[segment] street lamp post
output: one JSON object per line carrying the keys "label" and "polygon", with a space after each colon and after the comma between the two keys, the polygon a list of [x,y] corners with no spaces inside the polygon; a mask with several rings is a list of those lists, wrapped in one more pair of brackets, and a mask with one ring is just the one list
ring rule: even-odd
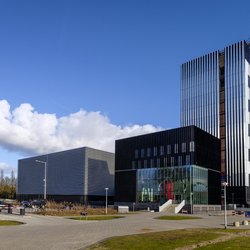
{"label": "street lamp post", "polygon": [[190,195],[190,202],[191,208],[190,211],[191,209],[191,214],[193,214],[193,192],[191,192]]}
{"label": "street lamp post", "polygon": [[109,188],[105,188],[106,194],[106,214],[107,214],[108,200],[108,192]]}
{"label": "street lamp post", "polygon": [[46,200],[46,197],[47,193],[46,195],[47,189],[47,169],[46,171],[47,167],[47,162],[38,160],[36,160],[36,162],[44,164],[45,171],[44,174],[44,200]]}
{"label": "street lamp post", "polygon": [[225,229],[227,229],[227,211],[226,196],[226,188],[228,185],[228,183],[227,182],[223,182],[222,185],[224,188],[224,219]]}

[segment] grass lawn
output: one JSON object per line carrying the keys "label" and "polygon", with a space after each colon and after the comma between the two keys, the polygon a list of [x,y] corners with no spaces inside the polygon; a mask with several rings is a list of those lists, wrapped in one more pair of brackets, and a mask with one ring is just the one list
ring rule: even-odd
{"label": "grass lawn", "polygon": [[105,216],[89,216],[83,217],[85,216],[79,217],[72,217],[68,219],[79,220],[110,220],[115,219],[124,218],[124,216],[114,216],[109,215]]}
{"label": "grass lawn", "polygon": [[0,220],[0,226],[11,226],[24,224],[24,223],[16,221],[4,220]]}
{"label": "grass lawn", "polygon": [[198,248],[198,249],[205,250],[216,250],[214,249],[223,250],[230,249],[235,250],[250,249],[250,237],[238,237],[231,240],[214,244],[213,244],[203,247]]}
{"label": "grass lawn", "polygon": [[173,214],[173,216],[169,215],[171,216],[165,216],[155,217],[155,219],[166,220],[186,220],[197,219],[201,219],[201,217],[187,216],[177,216],[179,215],[174,216]]}
{"label": "grass lawn", "polygon": [[221,236],[220,235],[206,230],[178,230],[161,232],[141,234],[128,236],[116,237],[111,238],[104,241],[96,244],[87,249],[91,250],[101,250],[107,249],[114,250],[118,249],[141,250],[151,250],[156,249],[167,250],[171,250],[176,248],[194,244],[200,242],[215,239]]}
{"label": "grass lawn", "polygon": [[113,237],[89,247],[88,250],[114,250],[118,249],[141,250],[159,250],[157,249],[166,250],[170,250],[178,248],[185,247],[202,243],[208,241],[211,245],[204,247],[198,247],[195,249],[207,249],[211,250],[218,249],[233,249],[238,250],[245,249],[249,249],[250,241],[249,237],[236,236],[236,238],[232,239],[228,239],[227,241],[213,244],[209,241],[217,239],[224,236],[228,234],[236,234],[244,232],[244,230],[233,230],[211,229],[191,229],[187,230],[178,230],[161,232],[141,234],[128,236],[117,237]]}

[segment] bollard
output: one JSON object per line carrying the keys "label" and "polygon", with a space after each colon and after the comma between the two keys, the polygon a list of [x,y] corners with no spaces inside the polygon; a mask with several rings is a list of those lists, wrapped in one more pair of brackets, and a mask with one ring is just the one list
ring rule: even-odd
{"label": "bollard", "polygon": [[239,221],[235,221],[237,222],[234,222],[234,226],[237,227],[241,226],[240,225]]}
{"label": "bollard", "polygon": [[80,215],[86,218],[84,219],[87,220],[87,212],[80,212]]}
{"label": "bollard", "polygon": [[248,221],[247,220],[243,220],[242,223],[242,225],[248,225]]}
{"label": "bollard", "polygon": [[9,204],[8,207],[8,214],[12,214],[12,208]]}
{"label": "bollard", "polygon": [[24,216],[25,214],[25,208],[20,208],[20,215]]}

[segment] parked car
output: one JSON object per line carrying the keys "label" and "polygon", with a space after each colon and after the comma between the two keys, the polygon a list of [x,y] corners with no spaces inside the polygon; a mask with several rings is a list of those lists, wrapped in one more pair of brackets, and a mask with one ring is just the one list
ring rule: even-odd
{"label": "parked car", "polygon": [[7,205],[4,201],[0,200],[0,208],[4,208],[8,206]]}
{"label": "parked car", "polygon": [[22,207],[26,208],[31,207],[31,202],[27,201],[22,201],[21,204]]}
{"label": "parked car", "polygon": [[44,200],[34,200],[31,202],[31,206],[33,207],[42,208],[46,205],[46,201]]}
{"label": "parked car", "polygon": [[5,202],[6,201],[0,201],[0,213],[2,209],[3,210],[12,209],[13,207],[13,205]]}

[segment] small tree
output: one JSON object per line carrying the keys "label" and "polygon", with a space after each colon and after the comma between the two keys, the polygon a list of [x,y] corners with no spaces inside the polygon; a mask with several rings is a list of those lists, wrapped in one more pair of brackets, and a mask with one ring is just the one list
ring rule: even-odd
{"label": "small tree", "polygon": [[16,179],[14,173],[13,169],[11,173],[11,178],[10,178],[7,176],[4,177],[4,171],[5,170],[1,169],[0,176],[0,198],[8,199],[12,199],[16,198]]}

